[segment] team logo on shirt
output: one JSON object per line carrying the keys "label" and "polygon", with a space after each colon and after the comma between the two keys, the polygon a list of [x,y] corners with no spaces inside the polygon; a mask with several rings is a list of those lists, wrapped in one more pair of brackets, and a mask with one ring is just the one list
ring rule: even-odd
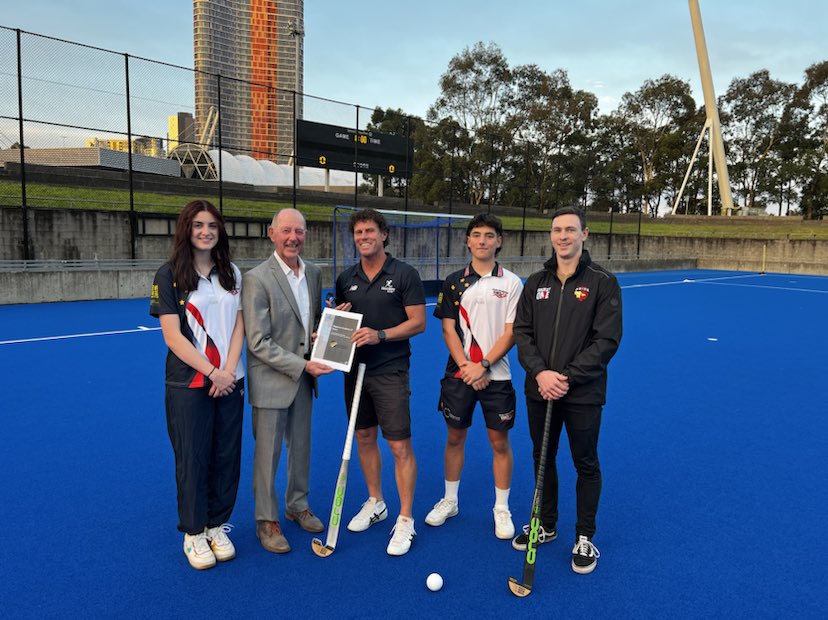
{"label": "team logo on shirt", "polygon": [[577,287],[574,292],[575,299],[580,302],[585,301],[588,297],[590,292],[588,287]]}
{"label": "team logo on shirt", "polygon": [[381,287],[381,291],[382,290],[388,293],[394,293],[396,289],[393,285],[393,279],[387,279],[385,285]]}
{"label": "team logo on shirt", "polygon": [[492,291],[493,294],[496,298],[501,299],[506,298],[508,294],[508,292],[503,290],[493,288]]}
{"label": "team logo on shirt", "polygon": [[354,291],[358,289],[358,285],[356,284],[354,284],[350,287],[349,292],[350,292]]}
{"label": "team logo on shirt", "polygon": [[542,300],[549,299],[551,290],[551,287],[539,287],[536,292],[536,300]]}

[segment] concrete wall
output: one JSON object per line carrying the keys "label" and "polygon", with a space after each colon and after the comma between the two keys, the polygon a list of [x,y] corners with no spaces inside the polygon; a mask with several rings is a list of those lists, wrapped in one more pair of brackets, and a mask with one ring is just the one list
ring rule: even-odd
{"label": "concrete wall", "polygon": [[[640,241],[635,235],[613,235],[611,241],[607,235],[592,234],[586,242],[594,260],[616,271],[700,268],[828,275],[828,241],[815,240],[690,238],[672,237],[641,237]],[[35,258],[39,260],[101,260],[130,258],[129,214],[125,212],[47,209],[30,209],[29,220]],[[0,304],[91,299],[114,299],[146,296],[154,270],[125,269],[116,271],[92,269],[87,271],[0,270]],[[454,229],[449,237],[445,229],[411,228],[406,231],[393,227],[388,251],[397,256],[414,255],[424,257],[415,263],[424,279],[440,279],[467,260],[464,245],[464,228]],[[269,219],[228,218],[234,260],[243,267],[251,267],[272,253],[272,243],[265,237]],[[521,254],[521,232],[507,231],[500,257],[503,262],[522,277],[538,269],[550,254],[549,234],[544,231],[525,233],[523,255],[532,259],[510,259]],[[145,232],[136,239],[136,258],[157,261],[159,266],[168,256],[175,215],[140,215],[139,230]],[[309,222],[304,255],[323,263],[325,286],[333,283],[334,234],[331,222]],[[22,212],[20,208],[0,207],[0,261],[22,259]],[[354,259],[353,246],[343,218],[336,232],[337,272]],[[436,257],[440,247],[439,272]]]}
{"label": "concrete wall", "polygon": [[[156,268],[148,269],[37,271],[16,272],[0,271],[0,304],[19,304],[91,300],[148,298]],[[604,266],[615,272],[679,269],[696,269],[696,261],[686,259],[660,260],[625,260],[601,261]],[[522,277],[526,277],[535,271],[542,269],[544,259],[512,261],[507,259],[503,261],[504,265]],[[333,266],[329,262],[321,264],[324,287],[331,288],[334,280]],[[420,269],[423,279],[433,279],[433,269]],[[239,266],[244,271],[255,265],[255,261]]]}

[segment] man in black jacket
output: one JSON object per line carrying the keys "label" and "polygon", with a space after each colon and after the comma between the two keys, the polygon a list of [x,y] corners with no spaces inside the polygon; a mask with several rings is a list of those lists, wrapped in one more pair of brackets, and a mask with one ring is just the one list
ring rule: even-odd
{"label": "man in black jacket", "polygon": [[[579,209],[565,206],[553,214],[551,233],[553,255],[542,270],[528,277],[519,303],[513,329],[520,363],[526,371],[525,390],[536,477],[538,470],[548,400],[554,401],[542,494],[541,521],[538,544],[556,539],[558,486],[556,456],[561,430],[565,424],[577,477],[576,493],[577,501],[576,542],[572,552],[572,570],[582,574],[593,572],[600,554],[592,542],[601,488],[601,474],[597,450],[602,408],[606,400],[607,366],[619,346],[622,334],[622,310],[620,286],[612,274],[591,261],[589,254],[582,246],[589,235],[584,213]],[[513,539],[513,548],[522,551],[526,549],[529,528],[525,525],[524,532]]]}

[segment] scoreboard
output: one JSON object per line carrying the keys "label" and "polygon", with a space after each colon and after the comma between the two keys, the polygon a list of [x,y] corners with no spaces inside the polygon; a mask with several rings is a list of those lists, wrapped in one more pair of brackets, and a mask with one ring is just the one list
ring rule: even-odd
{"label": "scoreboard", "polygon": [[411,178],[413,163],[413,142],[403,137],[374,131],[360,130],[301,120],[297,120],[297,149],[296,158],[298,165],[359,172],[370,174]]}

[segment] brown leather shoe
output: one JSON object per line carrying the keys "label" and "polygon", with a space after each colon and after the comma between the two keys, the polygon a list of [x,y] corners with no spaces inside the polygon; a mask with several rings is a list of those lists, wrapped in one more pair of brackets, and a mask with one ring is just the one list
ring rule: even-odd
{"label": "brown leather shoe", "polygon": [[257,521],[256,534],[264,548],[269,551],[275,553],[286,553],[290,551],[291,547],[282,532],[278,521]]}
{"label": "brown leather shoe", "polygon": [[324,531],[324,526],[320,519],[315,516],[310,509],[306,509],[298,513],[286,512],[286,517],[288,520],[297,522],[301,528],[309,532],[320,533]]}

